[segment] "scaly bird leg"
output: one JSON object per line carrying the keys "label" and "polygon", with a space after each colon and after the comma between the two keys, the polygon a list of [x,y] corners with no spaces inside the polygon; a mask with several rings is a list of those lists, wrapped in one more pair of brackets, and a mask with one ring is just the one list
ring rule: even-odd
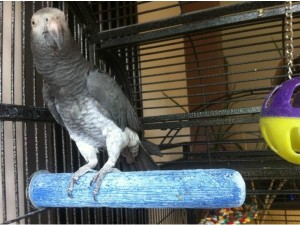
{"label": "scaly bird leg", "polygon": [[90,183],[91,186],[94,182],[96,184],[94,189],[93,192],[93,196],[95,201],[96,201],[96,197],[99,191],[101,184],[103,180],[106,175],[107,174],[113,172],[122,172],[116,168],[114,168],[115,164],[110,160],[108,160],[100,170],[92,179]]}
{"label": "scaly bird leg", "polygon": [[68,196],[72,198],[73,197],[72,193],[74,188],[74,186],[79,178],[83,175],[87,173],[88,172],[93,171],[92,169],[97,165],[97,161],[96,163],[89,163],[81,167],[73,174],[69,185],[68,192]]}
{"label": "scaly bird leg", "polygon": [[72,193],[76,182],[80,177],[88,172],[92,171],[96,166],[98,162],[97,154],[98,150],[95,148],[87,144],[80,142],[76,142],[78,148],[80,152],[85,159],[88,163],[85,165],[79,168],[73,175],[71,179],[70,184],[68,190],[68,195],[69,197],[73,197]]}
{"label": "scaly bird leg", "polygon": [[93,193],[94,199],[96,202],[96,196],[100,188],[102,182],[106,174],[112,172],[119,172],[119,170],[115,168],[114,167],[119,157],[122,150],[122,149],[128,145],[128,138],[127,134],[120,129],[116,129],[107,133],[106,140],[106,144],[108,156],[108,160],[96,175],[92,179],[90,184],[96,183]]}

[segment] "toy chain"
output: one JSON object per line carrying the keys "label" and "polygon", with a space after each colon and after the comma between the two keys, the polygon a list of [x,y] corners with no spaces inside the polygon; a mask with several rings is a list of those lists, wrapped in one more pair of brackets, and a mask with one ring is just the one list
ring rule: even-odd
{"label": "toy chain", "polygon": [[293,53],[294,49],[293,42],[293,22],[292,5],[292,1],[287,1],[285,4],[285,32],[286,54],[286,58],[288,73],[287,71],[289,79],[291,79],[293,74]]}

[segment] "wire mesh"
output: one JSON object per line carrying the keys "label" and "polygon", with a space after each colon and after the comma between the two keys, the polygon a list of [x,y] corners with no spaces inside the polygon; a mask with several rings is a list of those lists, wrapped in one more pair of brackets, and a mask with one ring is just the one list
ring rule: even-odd
{"label": "wire mesh", "polygon": [[[202,168],[218,168],[227,167],[237,169],[247,175],[248,197],[247,202],[256,202],[257,208],[263,209],[257,222],[263,223],[272,221],[271,217],[265,216],[276,202],[284,203],[284,210],[297,198],[297,186],[292,189],[288,188],[288,182],[294,180],[292,176],[295,166],[285,162],[268,149],[261,135],[258,124],[260,107],[270,90],[287,78],[285,67],[284,30],[284,7],[280,9],[271,5],[267,8],[258,8],[250,10],[250,5],[245,5],[234,12],[234,7],[199,11],[192,15],[192,11],[203,9],[203,3],[190,3],[186,5],[178,5],[177,11],[170,16],[165,14],[159,18],[160,8],[155,12],[156,3],[148,2],[137,6],[139,12],[148,11],[152,13],[152,18],[139,18],[142,24],[100,33],[98,37],[102,47],[99,51],[108,48],[120,51],[131,51],[130,47],[138,47],[138,67],[129,70],[129,79],[141,79],[138,83],[131,83],[132,95],[135,95],[134,102],[139,102],[140,107],[135,107],[141,114],[147,138],[160,145],[165,157],[155,159],[165,169]],[[273,172],[262,182],[255,180],[255,173],[265,173],[269,168]],[[299,42],[299,19],[296,14],[294,24],[295,42]],[[278,169],[290,171],[282,178],[278,178]],[[208,21],[203,15],[212,16],[220,15]],[[295,53],[299,52],[299,45],[295,44]],[[191,21],[192,16],[203,19]],[[299,75],[296,62],[295,76]],[[186,24],[186,18],[191,20]],[[168,6],[172,9],[172,3]],[[294,9],[299,7],[295,4]],[[259,190],[254,188],[260,186]],[[154,16],[157,21],[153,21]]]}
{"label": "wire mesh", "polygon": [[[145,137],[159,145],[164,156],[155,159],[163,169],[210,168],[231,168],[239,170],[247,182],[247,203],[255,204],[260,211],[256,223],[299,223],[298,211],[299,207],[299,167],[286,162],[269,150],[261,136],[258,124],[260,107],[270,90],[287,78],[286,73],[284,46],[284,4],[280,2],[247,2],[242,4],[226,5],[230,3],[204,2],[94,2],[84,3],[62,2],[0,2],[0,101],[1,187],[0,222],[5,223],[142,223],[188,223],[189,210],[157,209],[112,209],[108,208],[90,209],[86,208],[34,209],[26,198],[25,190],[29,183],[30,175],[36,171],[44,169],[54,172],[73,172],[84,162],[67,132],[56,124],[45,107],[41,94],[42,78],[35,72],[30,49],[30,19],[33,13],[42,7],[58,7],[64,11],[71,30],[81,49],[83,55],[92,62],[114,76],[136,109],[145,129]],[[298,66],[300,7],[298,3],[293,3],[294,21],[295,76],[299,75]],[[106,153],[100,153],[99,157],[102,165],[106,158]]]}

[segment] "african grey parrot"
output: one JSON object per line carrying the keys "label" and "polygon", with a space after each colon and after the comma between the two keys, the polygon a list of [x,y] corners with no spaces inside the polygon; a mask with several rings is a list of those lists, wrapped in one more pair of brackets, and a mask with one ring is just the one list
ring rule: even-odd
{"label": "african grey parrot", "polygon": [[[118,170],[114,167],[123,149],[129,150],[132,158],[142,161],[147,169],[154,169],[158,168],[149,155],[154,154],[161,155],[158,147],[142,138],[140,139],[138,134],[143,133],[142,127],[137,115],[122,91],[113,78],[107,74],[96,69],[83,57],[77,44],[73,38],[65,20],[65,16],[63,12],[58,9],[52,8],[44,8],[33,14],[31,21],[31,48],[36,69],[43,77],[44,82],[43,89],[43,97],[45,102],[56,121],[67,129],[71,138],[75,141],[78,148],[81,154],[88,163],[81,167],[73,174],[68,191],[69,196],[72,196],[73,187],[79,177],[92,170],[98,164],[97,153],[99,148],[106,148],[108,155],[108,160],[92,180],[91,183],[96,183],[93,193],[95,199],[102,181],[106,174]],[[144,151],[146,147],[148,153]]]}

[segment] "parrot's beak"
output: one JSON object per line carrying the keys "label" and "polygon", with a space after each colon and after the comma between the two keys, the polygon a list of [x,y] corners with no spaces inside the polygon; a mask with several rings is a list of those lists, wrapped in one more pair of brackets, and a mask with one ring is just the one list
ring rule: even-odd
{"label": "parrot's beak", "polygon": [[49,33],[50,36],[56,44],[59,50],[61,50],[62,49],[64,40],[62,27],[59,21],[56,17],[52,17],[49,22],[45,28],[43,33]]}

